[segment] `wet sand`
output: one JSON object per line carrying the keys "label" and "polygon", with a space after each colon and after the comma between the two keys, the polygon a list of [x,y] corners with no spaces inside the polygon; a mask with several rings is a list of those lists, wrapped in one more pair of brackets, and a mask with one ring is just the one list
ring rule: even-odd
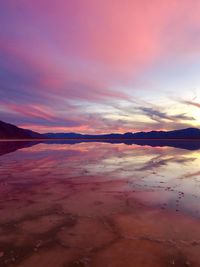
{"label": "wet sand", "polygon": [[[109,172],[105,175],[106,167],[99,172],[99,160],[108,161],[112,159],[106,146],[99,147],[78,146],[79,155],[75,149],[68,147],[68,157],[60,157],[57,150],[54,156],[50,147],[34,147],[13,153],[0,158],[0,262],[0,267],[42,267],[46,266],[51,267],[103,267],[141,267],[170,266],[185,267],[189,266],[200,267],[200,220],[197,212],[189,213],[185,207],[181,212],[176,209],[177,200],[181,201],[185,192],[179,190],[175,187],[160,183],[164,179],[161,175],[157,188],[154,184],[146,184],[141,188],[142,183],[138,186],[138,181],[134,182],[134,176],[130,181],[130,175],[125,175],[128,168],[121,164],[119,168],[125,168],[123,173],[113,171],[116,160],[109,167]],[[172,193],[179,197],[174,199],[174,209],[170,205],[170,201],[167,200]],[[163,200],[159,194],[161,185],[166,195]],[[96,148],[99,148],[98,157],[93,154]],[[157,199],[147,194],[157,194]],[[148,159],[142,165],[147,166]],[[131,171],[132,176],[138,174]],[[119,160],[121,154],[116,154]],[[98,159],[98,164],[92,169]],[[151,169],[150,181],[153,174]],[[191,206],[195,205],[193,200]],[[196,191],[195,196],[199,196]]]}

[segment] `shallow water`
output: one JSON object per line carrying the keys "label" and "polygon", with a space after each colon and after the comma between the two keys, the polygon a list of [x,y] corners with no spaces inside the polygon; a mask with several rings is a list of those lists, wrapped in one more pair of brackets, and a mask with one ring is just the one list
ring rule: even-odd
{"label": "shallow water", "polygon": [[191,150],[168,147],[156,147],[120,144],[98,143],[93,142],[74,144],[54,144],[30,142],[0,142],[0,266],[36,267],[83,267],[117,267],[194,266],[200,267],[200,150]]}

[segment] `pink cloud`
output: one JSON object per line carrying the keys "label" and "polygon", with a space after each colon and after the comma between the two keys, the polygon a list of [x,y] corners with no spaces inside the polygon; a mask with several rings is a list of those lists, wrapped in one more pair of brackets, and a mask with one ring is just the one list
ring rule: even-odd
{"label": "pink cloud", "polygon": [[[98,1],[86,0],[82,1],[78,0],[70,1],[62,0],[50,2],[46,0],[40,1],[26,1],[20,0],[16,2],[10,1],[12,8],[23,8],[30,16],[30,22],[32,26],[34,21],[34,26],[35,35],[27,41],[31,44],[33,40],[39,52],[47,52],[51,46],[55,53],[60,54],[66,58],[71,55],[96,62],[101,66],[101,64],[107,69],[130,72],[136,71],[142,67],[154,62],[163,56],[167,57],[171,54],[176,53],[193,53],[193,49],[199,50],[199,39],[196,32],[199,28],[200,24],[199,14],[200,8],[200,2],[187,0],[179,1],[166,1],[152,0],[133,1],[127,0],[123,1],[107,0]],[[23,19],[19,19],[19,23],[24,23]]]}
{"label": "pink cloud", "polygon": [[[0,44],[1,68],[3,69],[0,104],[4,105],[11,113],[15,112],[22,117],[30,118],[30,125],[42,129],[41,124],[34,124],[35,120],[39,119],[50,122],[61,129],[66,119],[72,130],[89,131],[95,126],[95,131],[122,131],[129,130],[133,127],[126,123],[104,120],[103,115],[99,117],[91,115],[91,121],[88,114],[83,114],[83,106],[87,104],[93,107],[93,113],[99,108],[97,104],[104,104],[114,100],[119,103],[123,100],[133,104],[131,97],[138,89],[127,85],[137,78],[149,68],[168,62],[171,64],[179,58],[186,60],[200,53],[200,1],[184,0],[180,1],[144,0],[72,0],[60,0],[56,1],[44,0],[39,1],[33,0],[20,0],[16,1],[8,0],[2,6],[2,15],[0,20],[2,36]],[[71,102],[79,102],[77,106],[72,106]],[[164,128],[166,125],[158,125],[154,127]],[[138,125],[143,128],[149,125]],[[55,125],[55,121],[62,126]]]}
{"label": "pink cloud", "polygon": [[55,120],[56,116],[51,113],[53,111],[47,111],[46,108],[38,105],[31,105],[33,104],[27,105],[20,105],[12,104],[8,104],[4,107],[8,110],[10,110],[18,113],[24,116],[26,116],[34,118],[41,118],[49,121],[54,120]]}

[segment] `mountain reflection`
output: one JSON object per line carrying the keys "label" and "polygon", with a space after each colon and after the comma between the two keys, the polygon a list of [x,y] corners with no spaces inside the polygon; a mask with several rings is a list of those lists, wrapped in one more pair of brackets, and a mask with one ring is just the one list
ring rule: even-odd
{"label": "mountain reflection", "polygon": [[[157,199],[159,194],[165,194],[166,195],[174,193],[173,199],[176,199],[176,193],[184,189],[189,191],[190,198],[195,195],[199,182],[198,178],[200,171],[200,152],[183,149],[179,149],[171,147],[159,147],[141,146],[133,144],[129,146],[125,144],[117,144],[94,142],[85,142],[74,144],[68,143],[68,141],[61,140],[54,142],[1,142],[0,147],[2,162],[1,166],[5,166],[1,170],[1,175],[8,170],[11,163],[13,171],[12,176],[22,175],[21,170],[27,172],[31,180],[33,175],[32,170],[36,170],[40,176],[44,175],[48,177],[48,172],[52,176],[63,180],[73,177],[79,176],[86,177],[90,176],[100,179],[100,177],[106,177],[106,179],[115,180],[127,179],[128,187],[133,187],[140,191],[147,191],[153,193]],[[176,208],[176,203],[169,205]],[[11,153],[6,156],[2,156],[7,153]],[[188,188],[188,181],[191,181]],[[152,195],[149,201],[153,200]],[[182,178],[182,182],[180,184],[180,178]],[[9,166],[6,168],[6,163]]]}
{"label": "mountain reflection", "polygon": [[[174,259],[178,262],[176,266],[185,266],[186,259],[200,263],[199,250],[199,240],[195,239],[200,235],[199,225],[200,215],[200,151],[157,146],[157,147],[96,142],[85,142],[70,144],[63,140],[54,142],[0,142],[0,229],[1,233],[0,242],[1,249],[0,266],[26,266],[48,266],[50,256],[61,262],[58,266],[76,266],[77,261],[83,258],[91,258],[92,266],[97,266],[93,262],[100,257],[103,262],[103,266],[111,266],[112,258],[104,257],[105,254],[115,256],[117,262],[123,262],[124,253],[128,251],[127,258],[129,263],[136,260],[132,256],[132,249],[138,253],[138,266],[170,266],[169,263]],[[149,258],[143,265],[143,260],[148,252]],[[194,255],[189,253],[194,250],[194,245],[198,253]],[[158,250],[154,251],[156,245]],[[119,249],[122,253],[118,253]]]}
{"label": "mountain reflection", "polygon": [[52,140],[42,141],[38,140],[32,141],[22,140],[12,141],[0,140],[0,156],[5,154],[8,153],[13,152],[19,149],[33,146],[39,143],[50,144],[71,144],[71,145],[83,143],[106,143],[115,144],[136,145],[142,146],[159,147],[171,147],[189,150],[196,150],[200,149],[200,140],[163,140],[162,139],[158,140],[144,139],[145,140],[140,139],[136,140],[121,139],[117,140],[118,139],[108,140],[98,140],[74,139],[65,140],[59,139],[61,140]]}

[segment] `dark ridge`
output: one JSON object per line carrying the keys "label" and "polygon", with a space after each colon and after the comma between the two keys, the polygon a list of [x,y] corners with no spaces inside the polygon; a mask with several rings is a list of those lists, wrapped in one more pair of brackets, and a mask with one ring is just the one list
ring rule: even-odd
{"label": "dark ridge", "polygon": [[20,128],[11,124],[0,121],[0,139],[39,139],[37,138],[44,139],[78,139],[101,140],[105,139],[110,140],[116,140],[124,139],[122,140],[150,139],[158,140],[161,139],[191,139],[193,140],[200,139],[200,129],[194,128],[190,128],[171,131],[160,131],[140,132],[132,133],[132,132],[121,134],[115,133],[107,134],[93,135],[74,133],[52,133],[40,134],[36,132],[29,130]]}
{"label": "dark ridge", "polygon": [[43,138],[43,135],[33,131],[25,129],[20,128],[14,125],[0,121],[0,139],[22,139],[39,138]]}

